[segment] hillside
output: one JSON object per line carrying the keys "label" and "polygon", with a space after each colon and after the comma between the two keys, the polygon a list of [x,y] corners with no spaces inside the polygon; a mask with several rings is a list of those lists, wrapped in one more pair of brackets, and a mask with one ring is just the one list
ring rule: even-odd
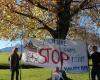
{"label": "hillside", "polygon": [[[12,49],[15,47],[7,47],[0,49],[0,52],[12,52]],[[21,49],[21,46],[19,47],[17,48],[19,48],[19,52],[21,52],[21,50],[22,49],[22,51],[24,51],[23,45],[22,47]]]}

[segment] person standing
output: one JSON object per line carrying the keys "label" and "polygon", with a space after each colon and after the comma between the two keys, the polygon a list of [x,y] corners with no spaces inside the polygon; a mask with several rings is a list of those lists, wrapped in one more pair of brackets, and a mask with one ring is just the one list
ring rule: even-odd
{"label": "person standing", "polygon": [[16,71],[16,80],[19,80],[19,62],[21,59],[21,57],[22,55],[19,56],[18,53],[18,48],[14,48],[12,51],[12,53],[9,58],[10,65],[11,73],[11,80],[14,80],[14,75]]}
{"label": "person standing", "polygon": [[93,49],[93,53],[90,57],[92,60],[92,67],[91,76],[92,80],[96,80],[96,75],[98,79],[99,80],[100,80],[100,52],[97,51],[97,46],[93,46],[92,49]]}

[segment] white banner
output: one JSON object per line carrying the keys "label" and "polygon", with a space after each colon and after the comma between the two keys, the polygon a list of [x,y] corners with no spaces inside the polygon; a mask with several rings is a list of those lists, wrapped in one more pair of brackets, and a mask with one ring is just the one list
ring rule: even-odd
{"label": "white banner", "polygon": [[25,47],[25,52],[23,54],[23,58],[22,56],[23,61],[27,64],[43,67],[51,67],[49,68],[61,67],[61,62],[62,60],[63,69],[67,72],[71,72],[75,73],[86,72],[88,71],[88,62],[86,48],[86,44],[84,42],[80,41],[63,40],[54,39],[50,39],[42,41],[37,40],[33,39],[35,40],[30,40],[26,42]]}

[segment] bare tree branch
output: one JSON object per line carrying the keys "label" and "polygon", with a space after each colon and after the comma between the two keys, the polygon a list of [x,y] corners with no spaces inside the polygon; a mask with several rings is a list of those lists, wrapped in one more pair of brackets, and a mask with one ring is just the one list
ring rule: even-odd
{"label": "bare tree branch", "polygon": [[[18,12],[13,11],[16,13],[27,17],[28,17],[32,19],[38,20],[44,27],[40,29],[45,29],[49,31],[51,34],[54,30],[47,26],[46,23],[43,22],[43,21],[36,17],[26,14]],[[38,29],[39,29],[39,28],[38,27]]]}
{"label": "bare tree branch", "polygon": [[90,6],[82,9],[83,10],[88,9],[92,9],[96,7],[94,6]]}
{"label": "bare tree branch", "polygon": [[21,15],[27,17],[31,19],[35,19],[36,20],[41,24],[44,26],[41,28],[37,28],[40,29],[44,29],[50,32],[50,33],[53,37],[55,33],[55,30],[51,29],[53,28],[48,27],[47,23],[45,23],[41,20],[38,18],[33,16],[33,15],[25,13],[19,12],[15,10],[14,9],[12,5],[8,6],[10,5],[6,5],[9,9],[10,11],[11,9],[11,12]]}
{"label": "bare tree branch", "polygon": [[[27,0],[28,2],[35,6],[44,10],[49,11],[53,13],[57,13],[61,11],[63,9],[59,9],[58,6],[51,4],[48,3],[47,5],[49,5],[56,8],[55,9],[54,11],[53,9],[51,10],[48,8],[42,5],[38,2],[35,1],[34,3],[32,0]],[[70,3],[69,1],[68,5]],[[71,1],[72,1],[73,0],[71,0]]]}
{"label": "bare tree branch", "polygon": [[65,3],[67,5],[71,4],[73,1],[73,0],[66,1],[68,0],[66,0]]}
{"label": "bare tree branch", "polygon": [[88,3],[88,0],[84,0],[80,5],[79,7],[74,10],[70,16],[72,17],[76,14],[81,10],[84,9],[85,6],[88,5],[89,1]]}
{"label": "bare tree branch", "polygon": [[54,34],[55,31],[51,28],[46,25],[46,23],[45,23],[41,20],[38,18],[28,14],[23,13],[13,10],[11,11],[18,14],[19,14],[23,16],[25,16],[31,19],[34,19],[40,22],[44,27],[40,28],[37,29],[45,29],[49,31],[51,35],[55,35]]}
{"label": "bare tree branch", "polygon": [[43,6],[38,2],[35,1],[35,3],[31,0],[26,0],[33,5],[35,5],[35,6],[45,10],[48,11],[48,8],[47,8]]}

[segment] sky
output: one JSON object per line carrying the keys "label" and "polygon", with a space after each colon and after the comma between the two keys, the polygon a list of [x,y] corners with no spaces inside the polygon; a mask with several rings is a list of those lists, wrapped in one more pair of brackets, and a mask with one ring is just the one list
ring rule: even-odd
{"label": "sky", "polygon": [[0,49],[7,47],[14,47],[12,46],[17,47],[21,44],[21,40],[12,41],[8,40],[0,40]]}
{"label": "sky", "polygon": [[21,0],[16,0],[16,1],[19,5],[20,1],[23,1]]}
{"label": "sky", "polygon": [[80,26],[82,27],[86,26],[85,27],[87,26],[88,28],[88,26],[92,28],[93,30],[88,31],[90,32],[94,32],[98,34],[99,34],[99,38],[100,36],[100,28],[97,28],[96,23],[91,22],[91,24],[87,24],[91,21],[92,21],[90,17],[86,16],[82,16],[80,19]]}

